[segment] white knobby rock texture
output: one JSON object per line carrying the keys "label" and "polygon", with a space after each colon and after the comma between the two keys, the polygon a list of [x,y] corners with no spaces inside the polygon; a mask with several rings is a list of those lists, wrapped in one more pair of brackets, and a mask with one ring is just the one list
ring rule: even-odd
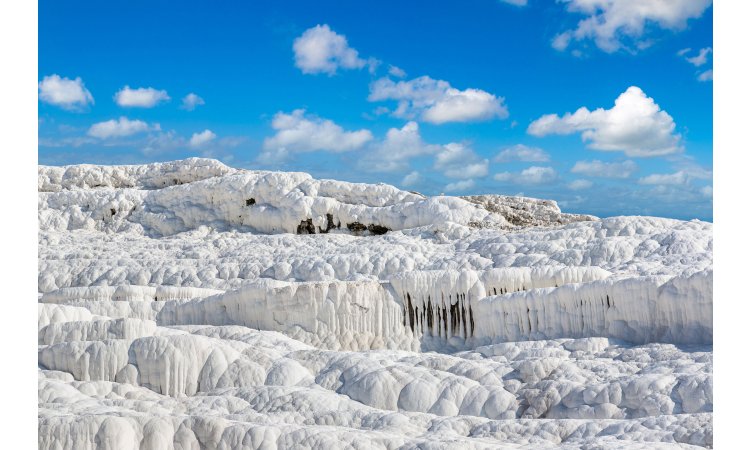
{"label": "white knobby rock texture", "polygon": [[145,165],[38,167],[39,273],[38,284],[39,448],[49,449],[524,448],[709,448],[713,447],[712,310],[712,223],[649,217],[597,217],[562,213],[554,201],[505,196],[427,197],[390,186],[317,180],[307,174],[234,169],[212,159],[194,159]]}

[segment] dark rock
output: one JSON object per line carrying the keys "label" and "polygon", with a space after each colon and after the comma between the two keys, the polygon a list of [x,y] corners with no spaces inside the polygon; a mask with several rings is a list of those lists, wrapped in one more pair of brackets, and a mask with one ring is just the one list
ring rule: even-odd
{"label": "dark rock", "polygon": [[367,227],[367,228],[372,234],[377,235],[381,235],[386,233],[391,230],[390,229],[386,227],[378,225],[372,224]]}
{"label": "dark rock", "polygon": [[326,214],[327,223],[325,229],[320,229],[322,228],[318,227],[319,232],[322,233],[327,233],[331,230],[335,228],[340,228],[340,222],[338,225],[334,224],[333,218],[333,214]]}
{"label": "dark rock", "polygon": [[312,219],[307,219],[301,221],[297,228],[297,234],[315,234],[315,228],[312,222]]}
{"label": "dark rock", "polygon": [[250,199],[246,199],[246,206],[250,206],[255,204],[256,202],[254,198],[248,198]]}
{"label": "dark rock", "polygon": [[361,232],[367,230],[367,226],[358,222],[355,222],[347,224],[347,227],[350,231],[355,232]]}

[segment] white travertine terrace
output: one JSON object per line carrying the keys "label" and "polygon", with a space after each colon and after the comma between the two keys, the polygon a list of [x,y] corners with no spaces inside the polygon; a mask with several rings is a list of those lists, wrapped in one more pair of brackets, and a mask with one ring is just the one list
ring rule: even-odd
{"label": "white travertine terrace", "polygon": [[712,244],[712,224],[650,217],[599,218],[562,213],[553,201],[501,196],[427,197],[382,184],[372,185],[314,179],[306,174],[232,169],[214,160],[196,159],[136,166],[39,167],[39,448],[543,448],[673,448],[712,447]]}

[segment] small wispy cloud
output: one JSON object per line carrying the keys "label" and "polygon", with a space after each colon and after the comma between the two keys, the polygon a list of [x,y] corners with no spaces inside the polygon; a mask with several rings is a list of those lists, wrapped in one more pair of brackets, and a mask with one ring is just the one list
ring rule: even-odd
{"label": "small wispy cloud", "polygon": [[198,106],[205,105],[204,99],[194,93],[189,93],[182,99],[182,103],[181,108],[188,111],[193,111]]}
{"label": "small wispy cloud", "polygon": [[487,175],[489,162],[487,159],[482,159],[467,145],[460,143],[450,143],[443,146],[441,150],[436,156],[434,165],[434,169],[442,172],[446,177],[450,178],[465,179],[483,177]]}
{"label": "small wispy cloud", "polygon": [[593,182],[589,180],[583,179],[576,179],[571,182],[567,185],[569,189],[574,190],[583,190],[591,188],[593,186]]}
{"label": "small wispy cloud", "polygon": [[463,192],[473,188],[475,186],[475,182],[472,178],[467,180],[463,180],[454,182],[447,184],[444,188],[446,192]]}
{"label": "small wispy cloud", "polygon": [[152,108],[162,102],[170,101],[170,98],[165,90],[158,90],[150,87],[133,89],[126,85],[119,91],[115,94],[114,99],[117,104],[122,107]]}
{"label": "small wispy cloud", "polygon": [[204,146],[212,141],[216,138],[216,134],[211,131],[211,130],[207,129],[199,133],[194,133],[191,137],[189,141],[189,145],[194,148],[199,148]]}
{"label": "small wispy cloud", "polygon": [[412,171],[403,178],[401,182],[401,185],[406,186],[406,187],[415,185],[420,182],[421,178],[420,172],[416,171]]}
{"label": "small wispy cloud", "polygon": [[704,82],[713,80],[713,71],[714,70],[710,69],[700,73],[697,78],[700,81]]}
{"label": "small wispy cloud", "polygon": [[628,160],[621,162],[613,162],[609,163],[597,160],[591,161],[577,161],[570,172],[581,175],[612,179],[627,179],[638,170],[638,166],[634,161]]}
{"label": "small wispy cloud", "polygon": [[543,150],[537,147],[532,147],[521,144],[518,144],[507,148],[498,153],[493,159],[494,162],[504,163],[516,161],[525,162],[548,162],[550,159],[550,155]]}
{"label": "small wispy cloud", "polygon": [[[683,49],[676,53],[687,62],[697,68],[704,66],[709,62],[709,56],[713,54],[713,49],[710,47],[701,48],[694,56],[687,56],[693,50],[689,48]],[[704,82],[713,80],[713,69],[699,71],[696,77],[698,81]]]}
{"label": "small wispy cloud", "polygon": [[558,174],[552,167],[532,166],[523,170],[519,173],[505,172],[499,173],[494,176],[495,181],[532,185],[550,184],[558,181]]}
{"label": "small wispy cloud", "polygon": [[152,130],[160,130],[159,124],[150,125],[142,120],[131,120],[125,117],[121,117],[118,119],[113,119],[93,124],[89,129],[87,133],[89,136],[101,139],[119,138],[124,137],[131,136],[135,134],[142,133]]}

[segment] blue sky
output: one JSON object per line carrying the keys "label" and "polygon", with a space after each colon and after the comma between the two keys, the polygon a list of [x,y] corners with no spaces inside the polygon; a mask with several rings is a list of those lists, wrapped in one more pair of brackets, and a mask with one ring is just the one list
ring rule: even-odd
{"label": "blue sky", "polygon": [[303,171],[320,178],[387,183],[428,194],[517,194],[556,199],[565,211],[604,215],[637,214],[712,220],[712,9],[710,0],[645,1],[597,0],[548,1],[544,0],[473,0],[469,1],[351,2],[181,2],[178,8],[171,2],[39,2],[39,164],[128,164],[202,156],[217,158],[234,167]]}

